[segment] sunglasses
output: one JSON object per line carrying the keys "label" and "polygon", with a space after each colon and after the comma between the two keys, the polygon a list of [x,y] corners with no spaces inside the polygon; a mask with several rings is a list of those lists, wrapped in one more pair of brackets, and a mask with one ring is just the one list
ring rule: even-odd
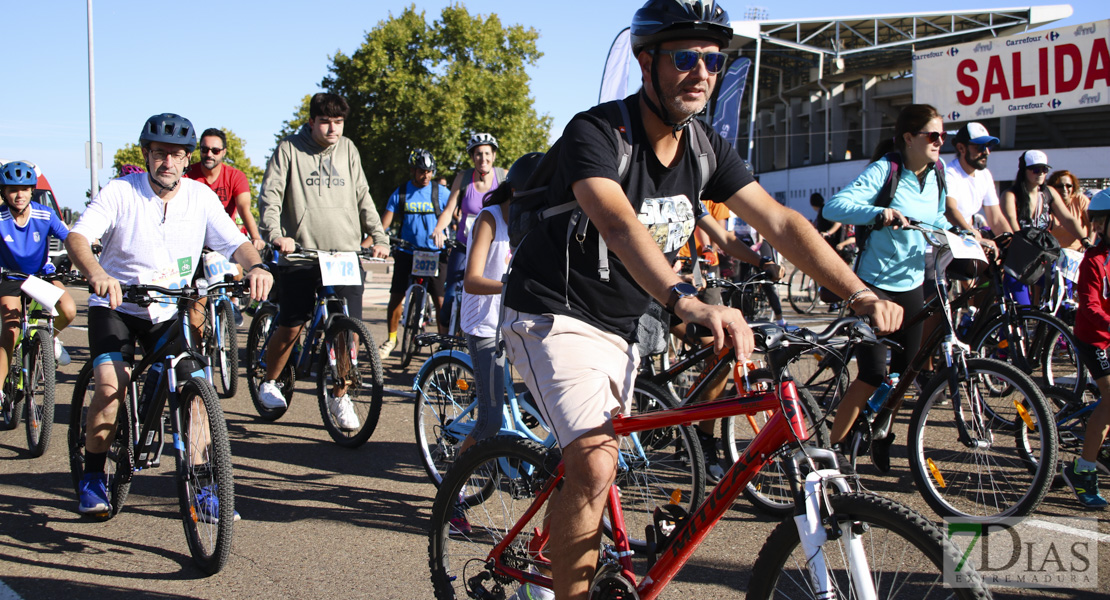
{"label": "sunglasses", "polygon": [[656,53],[663,54],[667,54],[671,56],[675,67],[679,72],[687,72],[697,67],[698,61],[703,59],[707,71],[711,74],[718,74],[723,70],[727,57],[724,53],[718,52],[702,52],[686,49],[688,50],[657,50]]}
{"label": "sunglasses", "polygon": [[221,153],[226,149],[222,148],[215,148],[200,146],[198,149],[201,155],[210,153],[216,155]]}
{"label": "sunglasses", "polygon": [[921,131],[914,135],[922,135],[926,136],[932,144],[942,143],[946,140],[947,136],[947,132],[939,132],[935,131],[931,132]]}
{"label": "sunglasses", "polygon": [[974,144],[972,143],[968,146],[979,148],[979,154],[983,153],[997,149],[998,143],[993,142],[989,142],[985,144]]}
{"label": "sunglasses", "polygon": [[1057,184],[1055,187],[1058,189],[1074,189],[1074,186],[1071,184],[1064,183],[1062,184]]}
{"label": "sunglasses", "polygon": [[1049,167],[1041,165],[1034,166],[1030,167],[1029,166],[1029,170],[1036,174],[1046,174],[1050,171]]}

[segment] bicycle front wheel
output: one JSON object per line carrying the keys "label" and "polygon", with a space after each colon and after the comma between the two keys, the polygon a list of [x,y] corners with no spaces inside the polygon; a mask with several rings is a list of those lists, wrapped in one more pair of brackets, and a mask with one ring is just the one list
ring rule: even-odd
{"label": "bicycle front wheel", "polygon": [[247,365],[246,372],[248,389],[257,412],[262,419],[272,422],[284,415],[293,398],[296,379],[296,371],[292,363],[292,355],[276,381],[288,405],[284,408],[267,408],[259,401],[259,388],[266,376],[266,365],[265,358],[267,345],[272,331],[276,326],[277,306],[267,303],[259,307],[254,316],[248,332],[246,357]]}
{"label": "bicycle front wheel", "polygon": [[374,432],[381,413],[384,386],[380,356],[370,333],[362,322],[348,317],[339,317],[334,320],[327,333],[318,359],[317,394],[323,423],[333,440],[341,446],[353,448],[364,444]]}
{"label": "bicycle front wheel", "polygon": [[55,406],[55,371],[54,338],[49,328],[36,328],[24,350],[24,363],[26,367],[26,376],[24,380],[24,396],[27,412],[25,425],[29,450],[33,457],[42,456],[49,446],[54,422]]}
{"label": "bicycle front wheel", "polygon": [[[991,597],[978,574],[966,567],[960,572],[968,587],[945,587],[944,566],[959,564],[961,557],[957,549],[934,524],[920,514],[891,500],[874,494],[828,495],[832,514],[843,534],[838,540],[829,540],[821,547],[831,585],[836,594],[815,591],[810,569],[813,563],[801,546],[797,525],[792,517],[779,524],[767,539],[752,569],[753,575],[747,597],[753,600],[766,600],[788,598],[864,598],[853,580],[853,571],[868,573],[877,598],[919,599],[936,598],[980,599]],[[849,559],[848,544],[860,549],[867,564],[855,566]]]}
{"label": "bicycle front wheel", "polygon": [[401,358],[400,365],[402,369],[406,369],[417,351],[415,339],[424,329],[423,321],[426,299],[426,291],[422,286],[415,285],[410,287],[410,291],[403,322],[403,330],[401,334]]}
{"label": "bicycle front wheel", "polygon": [[819,288],[815,281],[799,269],[794,269],[788,281],[788,299],[794,310],[800,314],[810,314],[820,305]]}
{"label": "bicycle front wheel", "polygon": [[468,433],[472,430],[475,418],[475,377],[472,366],[462,359],[453,355],[446,354],[432,357],[416,383],[417,393],[414,414],[414,429],[422,465],[433,483],[439,487],[445,474],[458,457],[459,448]]}
{"label": "bicycle front wheel", "polygon": [[[429,563],[435,596],[438,600],[489,597],[495,585],[504,588],[504,597],[513,597],[520,583],[490,569],[487,562],[494,547],[500,543],[532,504],[550,476],[544,466],[550,462],[545,447],[532,441],[508,436],[491,438],[478,443],[459,458],[447,472],[435,498],[432,514],[429,547]],[[526,571],[536,568],[542,545],[532,544],[535,531],[544,531],[545,510],[540,510],[506,549],[502,557],[505,562]]]}
{"label": "bicycle front wheel", "polygon": [[176,454],[179,504],[189,548],[195,562],[208,574],[215,574],[225,566],[230,555],[234,517],[234,489],[231,453],[225,420],[215,389],[203,378],[195,377],[186,381],[179,394],[180,428],[180,446]]}
{"label": "bicycle front wheel", "polygon": [[[131,426],[133,417],[128,391],[118,404],[115,427],[109,435],[110,442],[105,467],[108,477],[108,489],[111,508],[108,518],[118,514],[127,498],[134,469],[134,447]],[[79,483],[84,472],[87,419],[95,388],[92,360],[84,365],[75,382],[70,412],[68,435],[69,457],[71,476],[74,492],[79,495]]]}
{"label": "bicycle front wheel", "polygon": [[[959,411],[950,391],[949,376],[954,366],[940,370],[925,387],[909,423],[909,448],[911,470],[917,486],[927,503],[942,517],[965,517],[988,521],[1004,517],[1027,516],[1037,507],[1049,489],[1056,469],[1057,435],[1052,415],[1040,390],[1027,375],[1008,363],[981,358],[966,360],[967,377],[958,381]],[[960,440],[960,422],[969,439]],[[953,406],[939,406],[950,401]]]}
{"label": "bicycle front wheel", "polygon": [[210,345],[211,355],[211,363],[218,374],[217,380],[220,384],[220,398],[231,398],[236,395],[239,382],[238,370],[239,363],[237,333],[232,305],[229,300],[222,298],[218,301],[219,323],[219,334],[214,344]]}

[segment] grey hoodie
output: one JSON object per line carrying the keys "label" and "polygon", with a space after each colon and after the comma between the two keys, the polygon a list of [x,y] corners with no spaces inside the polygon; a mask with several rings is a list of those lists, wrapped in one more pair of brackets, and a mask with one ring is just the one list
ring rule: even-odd
{"label": "grey hoodie", "polygon": [[369,191],[358,151],[351,139],[342,136],[337,143],[327,148],[322,147],[313,140],[308,125],[280,142],[268,162],[259,197],[260,233],[264,240],[271,243],[281,237],[289,237],[305,248],[344,251],[357,250],[365,234],[369,234],[377,245],[390,245]]}

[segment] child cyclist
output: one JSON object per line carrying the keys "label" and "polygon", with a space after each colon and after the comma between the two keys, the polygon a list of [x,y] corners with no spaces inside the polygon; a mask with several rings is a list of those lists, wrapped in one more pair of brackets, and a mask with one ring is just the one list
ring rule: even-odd
{"label": "child cyclist", "polygon": [[1098,243],[1087,250],[1080,265],[1076,296],[1078,308],[1074,330],[1079,351],[1098,386],[1101,400],[1088,419],[1081,454],[1073,463],[1065,465],[1064,478],[1086,508],[1102,508],[1107,507],[1107,500],[1100,495],[1098,489],[1097,463],[1098,455],[1110,429],[1110,360],[1107,350],[1110,345],[1110,244],[1110,234],[1107,229],[1110,222],[1110,188],[1095,195],[1088,207],[1092,232],[1100,235]]}
{"label": "child cyclist", "polygon": [[[0,268],[28,274],[53,273],[55,268],[49,261],[48,235],[64,240],[68,234],[68,229],[51,208],[30,201],[38,179],[33,167],[26,162],[12,161],[0,168],[0,190],[4,203],[0,210]],[[0,315],[3,321],[3,329],[0,338],[0,382],[7,377],[22,319],[21,296],[21,280],[0,280]],[[76,316],[75,302],[59,281],[53,283],[64,291],[56,306],[58,314],[54,321],[55,331],[61,331]],[[59,340],[55,339],[55,354],[60,364],[68,364],[69,358]]]}

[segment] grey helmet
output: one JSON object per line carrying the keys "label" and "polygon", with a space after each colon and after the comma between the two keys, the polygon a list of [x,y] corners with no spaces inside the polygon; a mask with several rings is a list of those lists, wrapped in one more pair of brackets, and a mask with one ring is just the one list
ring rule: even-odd
{"label": "grey helmet", "polygon": [[179,115],[170,113],[165,113],[151,116],[144,125],[139,138],[141,148],[147,148],[152,141],[185,146],[187,152],[192,153],[197,145],[197,139],[195,129],[189,120]]}

